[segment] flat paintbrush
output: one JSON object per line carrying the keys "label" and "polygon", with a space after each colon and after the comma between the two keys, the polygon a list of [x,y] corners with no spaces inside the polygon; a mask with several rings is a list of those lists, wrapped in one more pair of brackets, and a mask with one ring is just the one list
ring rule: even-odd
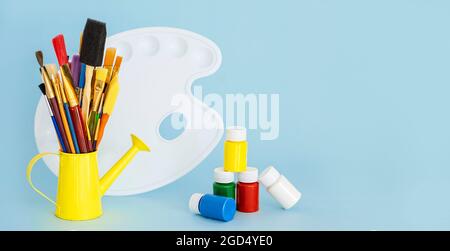
{"label": "flat paintbrush", "polygon": [[116,48],[112,47],[106,49],[105,56],[104,60],[103,67],[107,69],[107,76],[105,82],[105,91],[109,82],[110,82],[113,71],[114,61],[116,53]]}
{"label": "flat paintbrush", "polygon": [[104,96],[103,93],[101,99],[100,104],[100,108],[97,114],[96,113],[95,124],[94,122],[95,126],[93,142],[93,147],[94,151],[97,150],[97,145],[99,130],[101,122],[101,115],[103,112],[103,106],[105,94]]}
{"label": "flat paintbrush", "polygon": [[102,113],[100,117],[100,127],[99,125],[97,140],[95,141],[95,145],[97,150],[103,136],[106,125],[113,110],[118,96],[119,88],[118,76],[120,69],[123,57],[121,56],[117,56],[114,65],[111,76],[111,80],[105,93],[104,103],[102,107]]}
{"label": "flat paintbrush", "polygon": [[[84,87],[85,83],[85,75],[86,65],[80,62],[80,67],[79,80],[78,89],[76,89],[76,92],[78,99],[80,107],[82,107],[82,91]],[[83,32],[81,32],[80,35],[80,41],[78,53],[80,53],[82,45],[82,40]]]}
{"label": "flat paintbrush", "polygon": [[100,119],[100,126],[99,126],[97,139],[95,143],[97,150],[100,143],[101,142],[104,132],[105,128],[110,116],[112,113],[116,102],[119,91],[119,89],[118,76],[116,75],[111,81],[108,87],[108,90],[105,96],[104,103],[102,107],[102,113]]}
{"label": "flat paintbrush", "polygon": [[62,136],[57,124],[57,122],[50,106],[48,99],[46,95],[45,85],[46,84],[42,83],[38,86],[41,91],[45,99],[45,102],[46,104],[54,126],[56,134],[57,134],[58,140],[59,145],[62,152],[66,152],[65,145],[64,147]]}
{"label": "flat paintbrush", "polygon": [[64,89],[64,87],[60,80],[59,83],[63,102],[64,109],[66,114],[67,120],[71,134],[73,141],[73,143],[75,150],[76,153],[80,153],[78,142],[75,130],[71,116],[68,103]]}
{"label": "flat paintbrush", "polygon": [[96,135],[95,134],[96,125],[95,122],[98,114],[100,102],[104,91],[105,82],[107,75],[108,70],[102,67],[100,67],[95,69],[95,82],[93,88],[93,98],[91,110],[89,114],[89,118],[88,122],[90,134],[92,136]]}
{"label": "flat paintbrush", "polygon": [[118,74],[120,70],[121,65],[123,58],[122,56],[117,56],[115,60],[115,63],[112,71],[111,80],[118,75]]}
{"label": "flat paintbrush", "polygon": [[63,122],[60,111],[58,105],[57,98],[55,97],[55,93],[53,89],[53,85],[48,72],[43,64],[44,60],[43,59],[43,54],[41,51],[37,51],[35,54],[40,67],[41,76],[45,86],[46,91],[46,95],[56,121],[62,140],[61,145],[64,152],[71,152],[66,132],[64,127]]}

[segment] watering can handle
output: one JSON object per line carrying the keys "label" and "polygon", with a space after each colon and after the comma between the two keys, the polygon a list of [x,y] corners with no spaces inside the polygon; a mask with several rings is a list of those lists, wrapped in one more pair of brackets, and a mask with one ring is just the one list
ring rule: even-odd
{"label": "watering can handle", "polygon": [[31,187],[40,195],[52,203],[56,205],[55,201],[51,199],[46,195],[34,186],[34,185],[31,178],[31,172],[36,162],[43,157],[49,155],[59,155],[58,153],[44,152],[46,153],[41,153],[34,156],[30,161],[27,167],[26,176],[27,174],[27,179]]}

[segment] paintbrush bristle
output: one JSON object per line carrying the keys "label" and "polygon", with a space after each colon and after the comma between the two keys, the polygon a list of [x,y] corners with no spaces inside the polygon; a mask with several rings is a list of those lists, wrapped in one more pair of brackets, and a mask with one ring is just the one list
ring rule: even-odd
{"label": "paintbrush bristle", "polygon": [[45,68],[48,73],[50,76],[51,77],[56,77],[58,73],[57,68],[58,67],[54,64],[48,64],[44,66],[46,67]]}
{"label": "paintbrush bristle", "polygon": [[85,64],[91,66],[98,67],[102,65],[102,63],[106,38],[106,24],[102,22],[91,19],[87,19],[87,21],[83,31],[81,47],[80,52],[80,61]]}
{"label": "paintbrush bristle", "polygon": [[116,72],[117,73],[119,72],[123,57],[121,56],[117,56],[115,62],[114,69]]}
{"label": "paintbrush bristle", "polygon": [[97,80],[101,80],[99,81],[105,82],[107,76],[108,70],[106,68],[100,67],[101,68],[96,68],[95,71],[95,79]]}
{"label": "paintbrush bristle", "polygon": [[56,54],[59,65],[63,65],[68,63],[68,58],[65,44],[64,37],[62,34],[59,34],[52,39],[53,46]]}
{"label": "paintbrush bristle", "polygon": [[108,66],[112,67],[114,63],[114,59],[116,54],[116,48],[112,47],[108,48],[106,50],[104,62],[104,66]]}
{"label": "paintbrush bristle", "polygon": [[38,50],[40,51],[37,51],[35,52],[36,58],[41,68],[42,66],[43,68],[43,55],[42,51]]}
{"label": "paintbrush bristle", "polygon": [[45,84],[43,83],[42,82],[39,86],[39,88],[44,96],[46,95]]}

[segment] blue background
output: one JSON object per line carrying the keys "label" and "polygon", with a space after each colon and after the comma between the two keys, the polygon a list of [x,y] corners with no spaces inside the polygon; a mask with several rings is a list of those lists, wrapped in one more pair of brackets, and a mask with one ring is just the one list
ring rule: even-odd
{"label": "blue background", "polygon": [[[450,119],[448,115],[450,87],[450,36],[448,30],[450,19],[450,3],[446,1],[385,0],[381,1],[233,1],[78,1],[74,2],[1,0],[0,5],[1,56],[0,61],[2,87],[1,104],[0,229],[54,229],[58,230],[89,229],[124,229],[269,230],[295,229],[299,230],[450,229]],[[206,36],[218,44],[223,54],[223,65],[217,73],[194,83],[203,86],[204,93],[280,93],[280,137],[273,141],[259,141],[259,131],[250,131],[249,163],[260,168],[273,164],[303,192],[303,198],[295,208],[285,212],[261,189],[261,212],[249,215],[238,214],[233,222],[225,223],[204,219],[189,212],[186,202],[192,192],[210,192],[212,169],[222,163],[222,144],[196,169],[176,182],[155,191],[136,196],[104,198],[104,214],[102,218],[88,222],[66,222],[53,217],[53,207],[31,190],[25,179],[25,167],[30,158],[37,153],[33,132],[34,114],[40,94],[36,86],[40,80],[34,51],[43,49],[48,61],[56,62],[50,40],[57,33],[65,33],[69,53],[77,49],[79,36],[87,17],[106,21],[109,34],[146,26],[169,26],[187,29]],[[57,179],[40,163],[34,171],[35,183],[48,193],[55,194]]]}

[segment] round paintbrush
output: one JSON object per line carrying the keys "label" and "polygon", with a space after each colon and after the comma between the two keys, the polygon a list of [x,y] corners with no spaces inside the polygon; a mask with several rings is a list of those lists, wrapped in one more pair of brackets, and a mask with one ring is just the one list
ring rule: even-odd
{"label": "round paintbrush", "polygon": [[45,98],[45,102],[46,104],[50,115],[56,132],[58,138],[58,142],[60,146],[60,150],[61,148],[63,152],[66,152],[65,146],[63,144],[63,139],[61,135],[60,131],[58,127],[57,122],[54,116],[51,108],[47,98],[46,97],[46,90],[44,82],[39,85],[39,88]]}
{"label": "round paintbrush", "polygon": [[43,59],[43,55],[42,51],[38,50],[40,51],[36,51],[35,54],[38,62],[41,68],[42,67],[44,66]]}

